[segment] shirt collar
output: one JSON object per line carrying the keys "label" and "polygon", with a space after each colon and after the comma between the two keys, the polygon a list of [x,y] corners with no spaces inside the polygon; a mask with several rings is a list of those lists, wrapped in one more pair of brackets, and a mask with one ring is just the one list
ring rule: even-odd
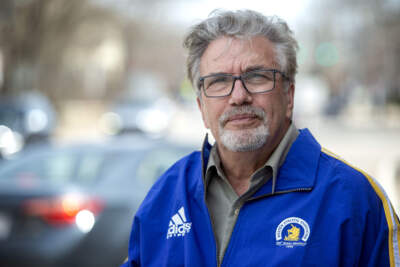
{"label": "shirt collar", "polygon": [[215,142],[211,149],[210,154],[209,160],[207,166],[205,180],[205,185],[207,186],[209,183],[212,177],[214,176],[213,173],[214,172],[216,171],[218,175],[219,176],[223,179],[225,179],[225,175],[221,168],[220,158],[218,153],[217,150],[217,149]]}

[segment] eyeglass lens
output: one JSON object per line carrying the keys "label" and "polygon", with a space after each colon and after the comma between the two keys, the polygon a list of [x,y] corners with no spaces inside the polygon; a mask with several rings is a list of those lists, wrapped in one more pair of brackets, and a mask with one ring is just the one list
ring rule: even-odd
{"label": "eyeglass lens", "polygon": [[251,93],[259,93],[269,91],[274,88],[275,78],[275,71],[271,70],[265,70],[261,71],[254,71],[242,74],[241,76],[233,76],[229,74],[220,74],[212,76],[205,77],[203,80],[204,89],[207,96],[225,96],[230,94],[233,89],[235,81],[239,79],[243,82],[246,89]]}

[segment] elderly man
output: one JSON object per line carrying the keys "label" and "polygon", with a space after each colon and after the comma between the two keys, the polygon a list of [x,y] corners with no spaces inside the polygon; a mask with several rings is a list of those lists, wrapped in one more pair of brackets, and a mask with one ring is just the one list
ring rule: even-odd
{"label": "elderly man", "polygon": [[400,266],[398,218],[384,192],[372,178],[321,147],[308,130],[297,130],[292,120],[295,85],[297,43],[286,23],[277,17],[266,17],[256,12],[247,10],[232,12],[228,11],[212,13],[210,17],[192,28],[183,43],[188,50],[188,75],[198,94],[197,102],[206,128],[210,130],[216,141],[211,147],[206,138],[201,152],[195,152],[177,162],[155,183],[135,216],[131,235],[128,261],[125,266],[301,266]]}

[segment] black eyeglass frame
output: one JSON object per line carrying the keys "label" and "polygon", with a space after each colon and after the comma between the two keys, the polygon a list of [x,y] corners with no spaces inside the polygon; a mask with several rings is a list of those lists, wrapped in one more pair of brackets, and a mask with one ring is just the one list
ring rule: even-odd
{"label": "black eyeglass frame", "polygon": [[[199,78],[199,85],[200,91],[202,87],[204,93],[206,97],[211,98],[219,98],[226,97],[231,95],[235,86],[236,80],[240,80],[247,93],[252,94],[258,94],[265,93],[271,91],[275,89],[276,79],[276,73],[280,73],[282,77],[283,78],[289,80],[290,80],[288,76],[283,72],[279,70],[275,69],[259,69],[257,70],[249,71],[237,76],[226,73],[206,75]],[[264,91],[256,92],[250,92],[247,88],[245,83],[241,77],[255,72],[259,72],[261,71],[272,71],[273,73],[273,87],[270,89]],[[227,76],[233,78],[232,87],[228,94],[223,95],[219,96],[211,96],[207,95],[206,90],[204,86],[204,81],[206,78],[213,77],[227,77]]]}

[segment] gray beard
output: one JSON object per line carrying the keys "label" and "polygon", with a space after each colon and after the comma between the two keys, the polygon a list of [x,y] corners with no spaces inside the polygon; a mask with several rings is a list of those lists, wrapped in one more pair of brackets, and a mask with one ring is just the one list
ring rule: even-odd
{"label": "gray beard", "polygon": [[[268,120],[267,119],[265,113],[262,109],[250,106],[240,106],[229,111],[225,113],[220,117],[219,122],[219,128],[220,140],[223,146],[229,150],[235,152],[242,152],[253,151],[258,149],[262,147],[267,141],[269,134]],[[246,129],[240,130],[230,130],[224,129],[224,125],[229,117],[234,115],[238,115],[241,114],[253,114],[262,119],[262,124],[255,128]]]}

